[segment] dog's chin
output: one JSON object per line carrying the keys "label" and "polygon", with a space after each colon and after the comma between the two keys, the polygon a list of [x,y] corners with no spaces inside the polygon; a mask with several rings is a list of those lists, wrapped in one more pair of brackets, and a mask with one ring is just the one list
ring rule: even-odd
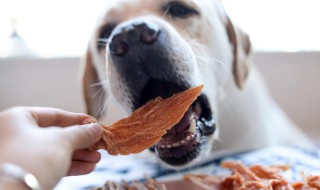
{"label": "dog's chin", "polygon": [[[201,153],[205,152],[207,147],[208,140],[212,135],[207,133],[208,136],[205,136],[203,131],[204,125],[202,122],[197,120],[198,119],[193,118],[187,129],[177,134],[174,134],[170,131],[157,143],[150,149],[155,152],[158,157],[165,165],[167,167],[175,169],[182,169],[192,165],[192,163],[200,157]],[[187,113],[186,113],[184,118],[188,118],[190,114],[190,107]],[[186,121],[181,121],[178,125],[184,122]],[[176,125],[174,128],[181,127]],[[212,129],[212,133],[215,131]]]}
{"label": "dog's chin", "polygon": [[[166,168],[176,170],[183,170],[183,169],[191,167],[196,164],[198,159],[199,160],[202,156],[204,151],[203,148],[207,146],[203,144],[199,144],[195,147],[193,147],[193,150],[185,151],[184,153],[180,153],[183,152],[184,147],[180,147],[180,150],[179,148],[173,149],[170,151],[164,151],[160,150],[160,151],[155,148],[156,154],[161,165]],[[172,156],[177,154],[177,157]],[[165,156],[163,158],[161,154]],[[185,147],[186,148],[188,149],[188,147]]]}
{"label": "dog's chin", "polygon": [[170,166],[182,167],[187,165],[198,157],[201,151],[201,147],[203,147],[205,142],[201,141],[201,134],[199,133],[185,132],[185,134],[180,137],[174,138],[176,137],[165,137],[157,143],[154,147],[155,152],[159,158],[159,159],[165,163]]}
{"label": "dog's chin", "polygon": [[[215,123],[208,99],[205,94],[201,94],[193,104],[189,108],[180,121],[162,137],[160,141],[150,148],[166,166],[174,169],[187,167],[191,163],[198,158],[206,145],[207,139],[211,137],[215,131]],[[144,104],[148,101],[158,96],[166,98],[184,90],[190,87],[189,85],[178,85],[174,83],[166,81],[153,79],[149,81],[141,92],[139,103],[136,107],[142,106]]]}

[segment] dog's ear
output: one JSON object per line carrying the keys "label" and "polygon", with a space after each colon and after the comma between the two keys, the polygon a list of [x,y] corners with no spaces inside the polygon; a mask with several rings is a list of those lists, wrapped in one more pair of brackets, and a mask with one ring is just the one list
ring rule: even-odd
{"label": "dog's ear", "polygon": [[244,87],[247,76],[248,77],[250,66],[252,61],[251,54],[252,48],[251,50],[251,45],[250,40],[248,35],[238,27],[234,26],[233,24],[229,18],[227,18],[226,26],[229,38],[233,48],[233,73],[234,77],[237,87],[241,89]]}
{"label": "dog's ear", "polygon": [[92,54],[91,54],[90,50],[87,50],[82,62],[82,68],[80,69],[81,73],[82,85],[82,90],[84,98],[86,110],[87,114],[88,114],[98,119],[99,119],[102,113],[101,112],[101,107],[103,102],[100,101],[106,97],[106,93],[102,86],[98,85],[100,81],[99,80],[98,74],[93,62]]}

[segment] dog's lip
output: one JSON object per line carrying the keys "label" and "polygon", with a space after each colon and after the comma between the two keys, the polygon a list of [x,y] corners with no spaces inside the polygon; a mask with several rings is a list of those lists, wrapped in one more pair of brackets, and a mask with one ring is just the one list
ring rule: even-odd
{"label": "dog's lip", "polygon": [[154,147],[156,153],[160,159],[168,164],[175,166],[180,166],[185,164],[189,162],[198,156],[200,152],[202,143],[201,142],[202,136],[200,131],[199,130],[194,133],[190,132],[184,132],[182,136],[178,137],[173,137],[174,141],[169,141],[165,138],[159,141]]}
{"label": "dog's lip", "polygon": [[189,147],[191,146],[187,146],[184,148],[173,148],[169,150],[164,150],[158,151],[157,147],[156,149],[157,153],[160,159],[164,162],[170,165],[175,166],[180,166],[184,165],[188,163],[197,157],[200,153],[202,144],[198,142],[194,142],[192,148]]}

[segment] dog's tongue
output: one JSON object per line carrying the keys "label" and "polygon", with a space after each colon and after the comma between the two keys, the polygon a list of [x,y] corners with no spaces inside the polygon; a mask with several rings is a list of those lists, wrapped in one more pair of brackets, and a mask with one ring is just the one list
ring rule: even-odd
{"label": "dog's tongue", "polygon": [[183,135],[184,133],[188,128],[191,122],[193,115],[193,110],[192,106],[190,106],[187,111],[184,115],[182,119],[180,120],[178,124],[177,124],[172,128],[168,131],[167,132],[167,133],[163,138],[177,137]]}

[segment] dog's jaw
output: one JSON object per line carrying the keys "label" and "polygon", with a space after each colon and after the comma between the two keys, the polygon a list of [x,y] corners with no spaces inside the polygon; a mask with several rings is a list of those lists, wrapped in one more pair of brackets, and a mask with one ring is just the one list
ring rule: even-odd
{"label": "dog's jaw", "polygon": [[156,153],[162,161],[172,166],[183,166],[196,159],[203,150],[204,147],[207,147],[208,143],[208,137],[212,136],[216,129],[214,117],[213,119],[211,110],[208,106],[206,97],[203,93],[193,104],[185,114],[181,121],[175,126],[153,147]]}

